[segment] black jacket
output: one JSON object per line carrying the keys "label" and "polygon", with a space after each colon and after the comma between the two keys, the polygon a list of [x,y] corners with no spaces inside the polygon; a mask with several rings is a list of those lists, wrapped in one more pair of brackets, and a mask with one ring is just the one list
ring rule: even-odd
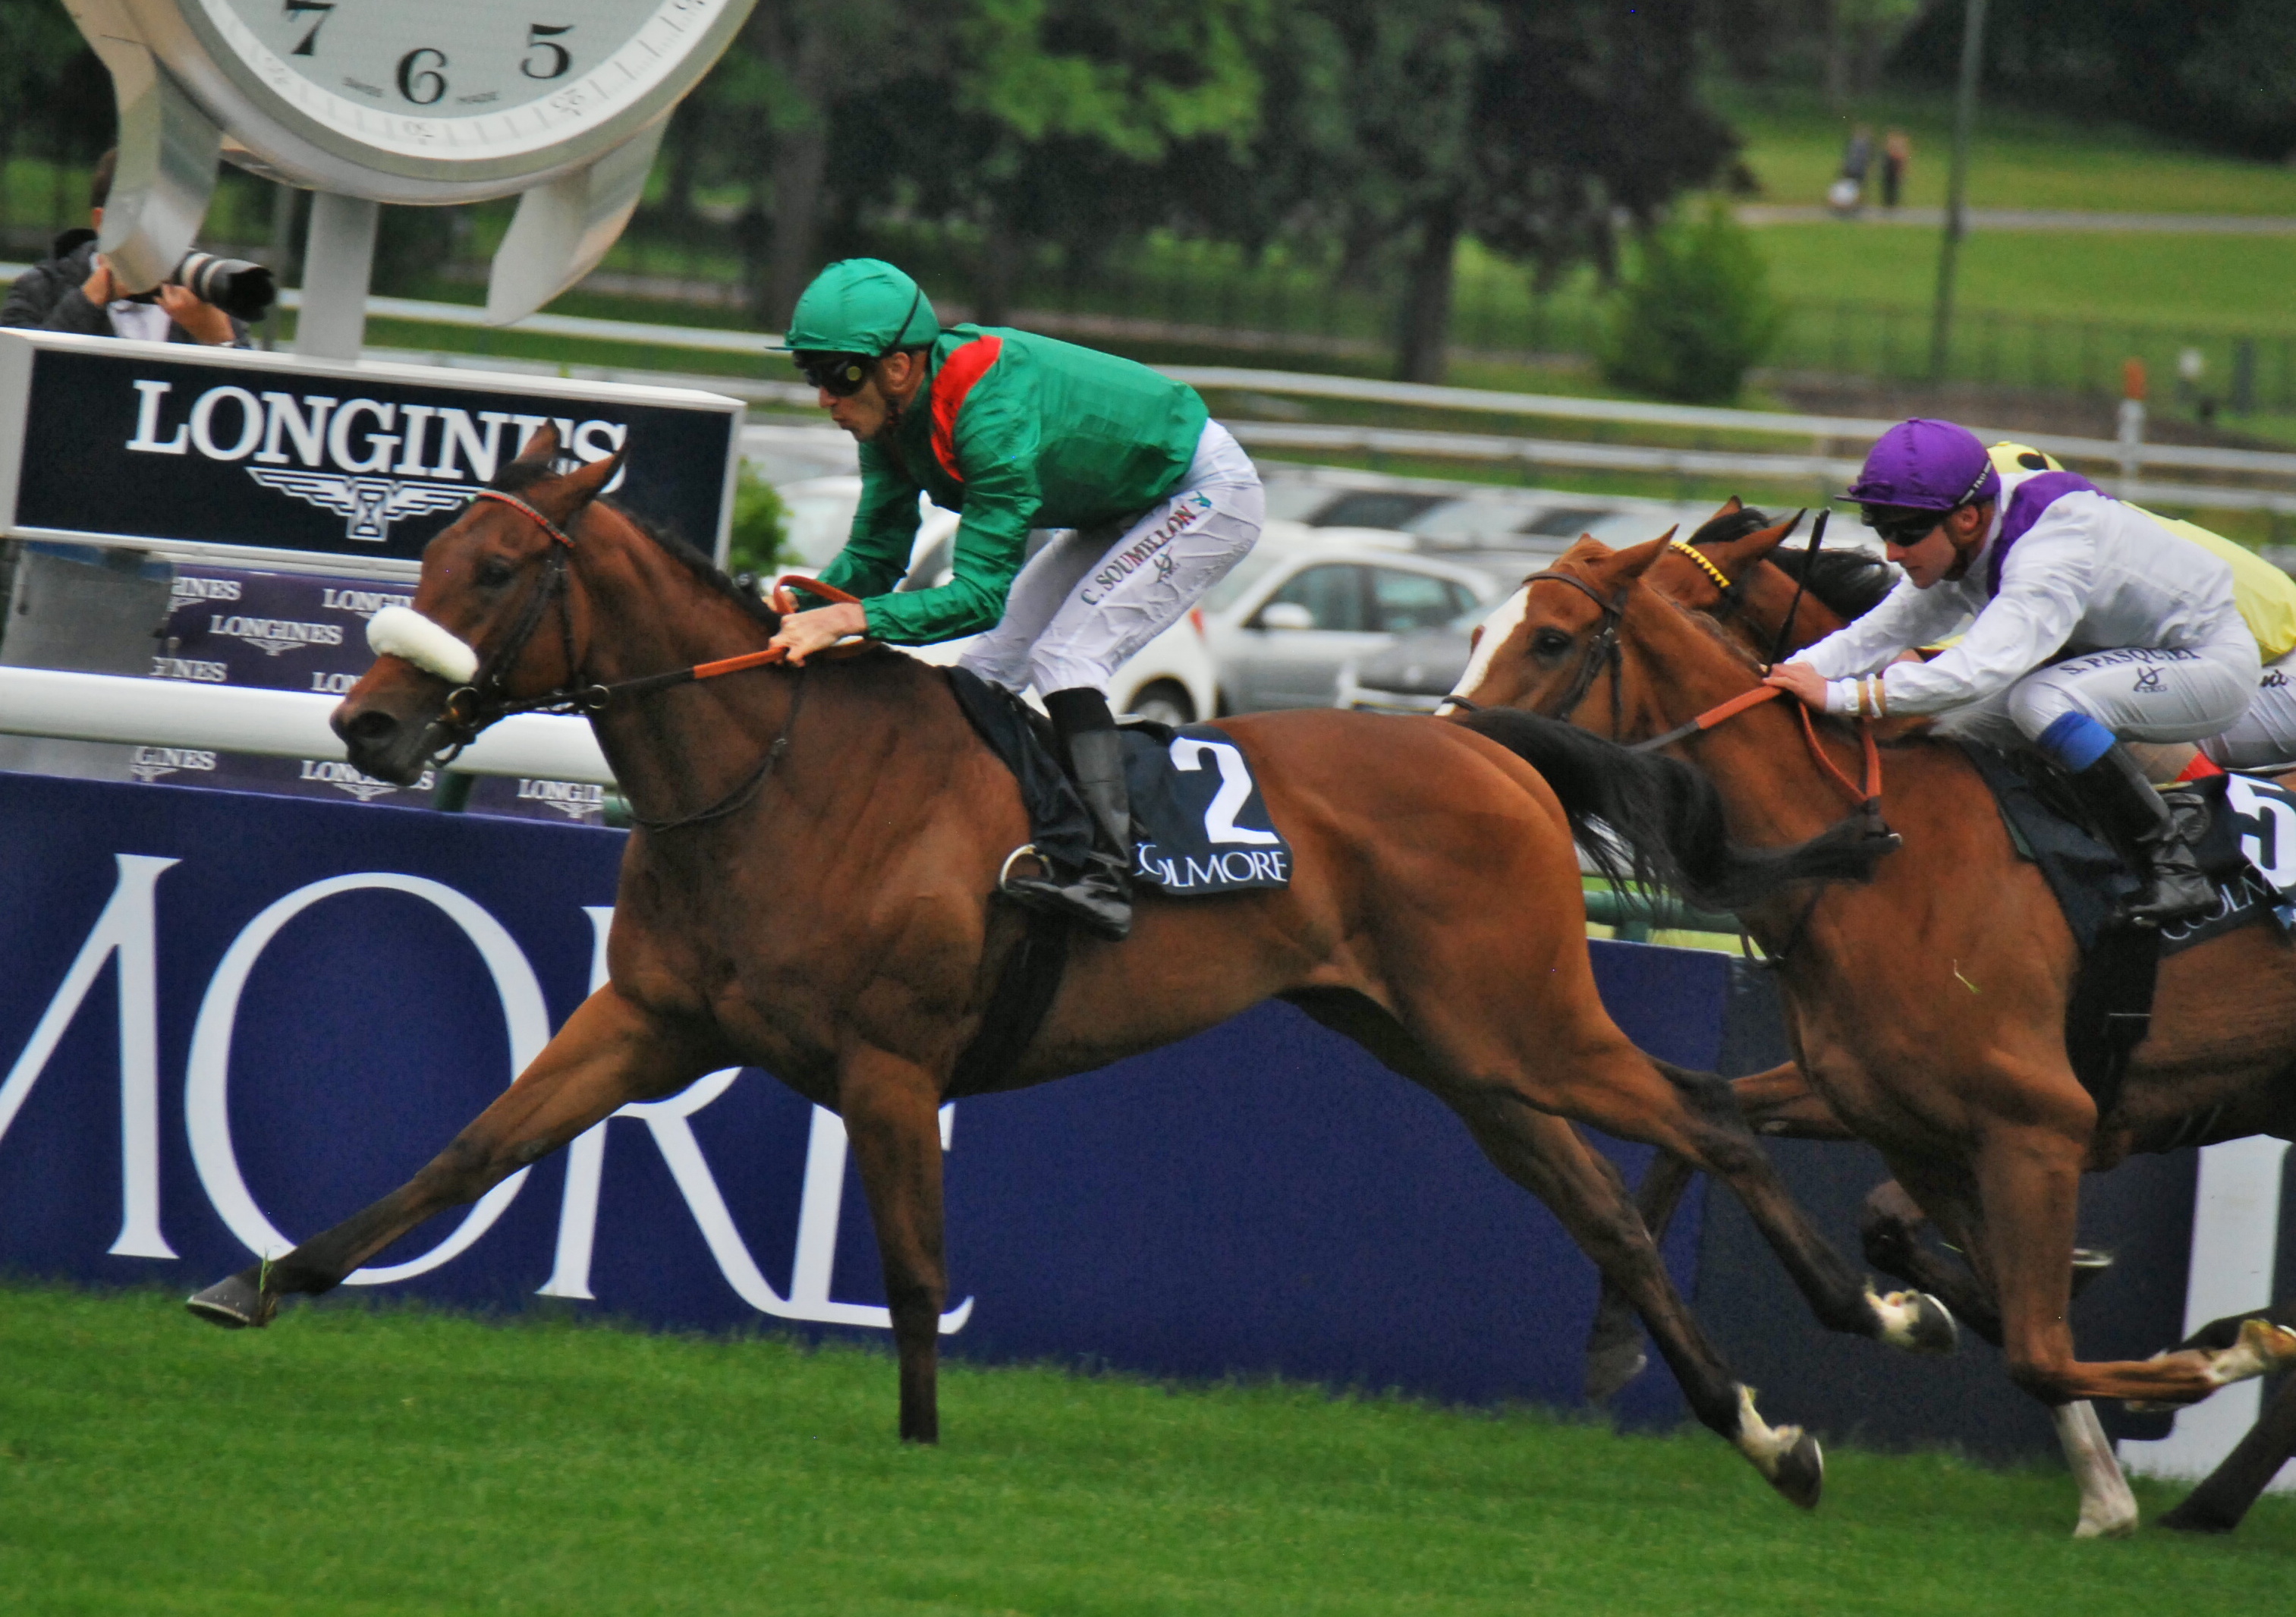
{"label": "black jacket", "polygon": [[[94,270],[96,234],[92,229],[79,228],[62,233],[53,244],[51,257],[33,266],[16,280],[0,312],[0,326],[18,326],[102,336],[117,336],[108,309],[91,304],[81,288]],[[171,320],[168,341],[190,343],[197,340]],[[233,317],[234,346],[248,347],[246,324]]]}

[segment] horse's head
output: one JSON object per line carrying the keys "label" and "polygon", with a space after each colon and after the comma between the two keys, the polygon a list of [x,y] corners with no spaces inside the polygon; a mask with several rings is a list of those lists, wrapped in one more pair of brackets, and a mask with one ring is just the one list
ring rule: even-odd
{"label": "horse's head", "polygon": [[567,583],[572,543],[599,491],[620,464],[614,456],[561,475],[551,470],[560,447],[556,428],[546,424],[529,440],[500,478],[426,547],[413,609],[388,608],[373,620],[368,636],[378,660],[339,704],[330,720],[357,768],[381,779],[411,784],[435,754],[474,735],[509,709],[568,685],[582,665],[588,628],[586,602]]}
{"label": "horse's head", "polygon": [[1546,570],[1532,575],[1474,631],[1472,658],[1456,689],[1475,707],[1517,707],[1598,728],[1623,720],[1621,626],[1638,598],[1649,596],[1640,583],[1672,539],[1672,530],[1655,540],[1618,551],[1585,537]]}
{"label": "horse's head", "polygon": [[1843,620],[1824,603],[1807,599],[1795,605],[1798,579],[1769,562],[1773,552],[1799,527],[1800,513],[1775,524],[1733,497],[1689,537],[1671,542],[1644,576],[1644,586],[1677,604],[1706,614],[1723,624],[1749,651],[1767,660],[1791,611],[1793,650],[1840,628]]}

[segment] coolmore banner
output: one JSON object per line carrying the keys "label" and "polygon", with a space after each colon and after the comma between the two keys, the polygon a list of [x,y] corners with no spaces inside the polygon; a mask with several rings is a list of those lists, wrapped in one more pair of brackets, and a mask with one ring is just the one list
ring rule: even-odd
{"label": "coolmore banner", "polygon": [[626,456],[609,493],[631,512],[704,549],[723,554],[742,409],[739,400],[703,392],[406,365],[319,363],[288,355],[12,330],[0,332],[0,531],[28,538],[138,544],[230,559],[340,559],[349,570],[411,574],[423,546],[543,424],[555,423],[570,463]]}
{"label": "coolmore banner", "polygon": [[[332,1224],[404,1180],[490,1099],[586,992],[598,968],[623,837],[611,831],[355,805],[0,775],[0,1265],[22,1272],[193,1289]],[[1549,1212],[1501,1178],[1439,1104],[1286,1006],[1267,1005],[1170,1049],[1029,1091],[965,1101],[944,1114],[952,1289],[947,1350],[965,1358],[1087,1359],[1157,1374],[1275,1373],[1456,1399],[1575,1401],[1595,1276]],[[416,1231],[356,1277],[361,1285],[466,1305],[569,1307],[666,1326],[882,1332],[885,1321],[874,1244],[840,1124],[755,1071],[714,1074],[673,1099],[631,1108],[480,1201]],[[1604,983],[1634,1036],[1676,1061],[1711,1063],[1731,979],[1722,956],[1604,946]],[[1671,1420],[1679,1401],[1662,1372],[1627,1395],[1629,1415]],[[1678,1279],[1691,1283],[1696,1209],[1669,1245]]]}

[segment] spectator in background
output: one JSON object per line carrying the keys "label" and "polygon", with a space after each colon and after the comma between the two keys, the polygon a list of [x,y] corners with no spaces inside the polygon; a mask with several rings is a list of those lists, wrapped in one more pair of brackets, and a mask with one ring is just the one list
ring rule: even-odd
{"label": "spectator in background", "polygon": [[117,160],[116,147],[99,159],[91,186],[91,228],[75,228],[55,238],[50,256],[17,278],[0,313],[0,325],[217,346],[247,346],[246,325],[184,287],[168,282],[141,297],[127,297],[115,283],[109,264],[94,249]]}
{"label": "spectator in background", "polygon": [[1882,200],[1884,209],[1895,209],[1899,205],[1904,177],[1911,158],[1911,145],[1909,138],[1903,130],[1893,128],[1888,132],[1883,143],[1881,171]]}
{"label": "spectator in background", "polygon": [[1860,124],[1855,127],[1844,152],[1838,176],[1828,190],[1827,204],[1834,212],[1846,215],[1854,213],[1863,205],[1865,183],[1874,158],[1874,143],[1871,127]]}

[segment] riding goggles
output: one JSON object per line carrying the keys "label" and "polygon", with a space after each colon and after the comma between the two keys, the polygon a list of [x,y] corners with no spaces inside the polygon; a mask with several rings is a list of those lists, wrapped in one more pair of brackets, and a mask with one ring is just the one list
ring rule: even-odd
{"label": "riding goggles", "polygon": [[1886,544],[1904,548],[1920,544],[1944,521],[1948,513],[1929,509],[1870,505],[1863,507],[1862,519]]}
{"label": "riding goggles", "polygon": [[867,381],[876,361],[872,357],[849,354],[808,354],[796,356],[797,369],[808,383],[835,398],[849,398],[858,392]]}

